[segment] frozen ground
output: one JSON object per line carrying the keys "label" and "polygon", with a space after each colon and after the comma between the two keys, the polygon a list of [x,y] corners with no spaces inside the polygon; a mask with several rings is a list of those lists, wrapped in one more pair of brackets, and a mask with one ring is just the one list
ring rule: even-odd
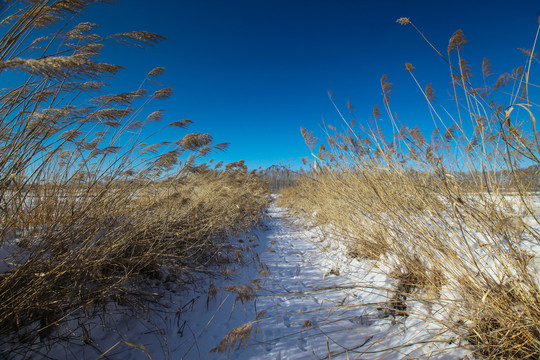
{"label": "frozen ground", "polygon": [[[177,292],[173,289],[166,289],[163,298],[168,307],[152,314],[150,322],[142,322],[119,314],[116,318],[115,330],[105,331],[97,324],[85,323],[85,328],[96,340],[94,344],[82,346],[74,344],[64,347],[57,346],[43,351],[47,356],[58,359],[95,359],[106,350],[112,348],[105,357],[112,359],[149,359],[149,354],[155,359],[391,359],[414,358],[459,359],[467,357],[468,352],[451,341],[452,336],[443,334],[436,324],[418,320],[413,314],[416,308],[425,313],[425,304],[409,302],[408,306],[411,316],[393,316],[384,308],[390,295],[384,290],[391,287],[391,280],[371,262],[346,258],[338,242],[322,238],[317,228],[307,230],[294,222],[279,208],[272,206],[269,210],[270,217],[264,230],[258,231],[258,240],[244,241],[254,252],[244,257],[254,259],[241,266],[227,270],[222,278],[200,283],[194,289]],[[246,323],[228,338],[237,342],[222,352],[212,352],[230,331]],[[207,292],[215,287],[218,292],[213,296]]]}

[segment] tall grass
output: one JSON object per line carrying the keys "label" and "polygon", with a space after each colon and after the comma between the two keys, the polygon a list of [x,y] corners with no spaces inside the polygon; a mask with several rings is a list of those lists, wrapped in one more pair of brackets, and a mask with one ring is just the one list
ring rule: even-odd
{"label": "tall grass", "polygon": [[[84,320],[98,316],[107,320],[109,304],[118,304],[135,313],[156,301],[157,294],[144,285],[147,278],[175,281],[181,289],[199,274],[211,272],[211,265],[233,260],[238,249],[228,239],[253,228],[261,218],[268,200],[266,185],[257,174],[248,172],[243,162],[211,165],[202,160],[212,152],[224,150],[228,144],[215,144],[210,133],[188,133],[176,140],[154,143],[147,125],[162,120],[163,111],[148,112],[149,103],[170,97],[173,89],[158,87],[156,79],[165,69],[157,67],[149,73],[139,88],[132,92],[104,95],[105,81],[121,70],[121,66],[101,62],[100,53],[106,43],[117,42],[138,46],[153,44],[165,38],[154,33],[139,31],[103,36],[93,32],[98,25],[86,22],[73,23],[85,8],[96,1],[80,0],[18,1],[0,2],[0,75],[10,87],[0,90],[0,336],[4,344],[0,349],[6,355],[28,357],[35,342],[74,341],[91,345],[92,340],[84,329]],[[170,128],[185,129],[192,121],[186,119],[169,123]]]}
{"label": "tall grass", "polygon": [[[425,98],[437,128],[428,136],[418,128],[400,124],[390,106],[392,85],[386,75],[381,78],[384,111],[390,134],[379,124],[384,118],[376,105],[373,112],[373,122],[355,126],[344,117],[345,132],[330,125],[325,131],[326,142],[321,144],[310,131],[302,128],[302,134],[313,155],[313,168],[310,174],[295,182],[295,186],[285,189],[278,200],[293,213],[325,229],[345,241],[350,257],[375,260],[395,280],[386,304],[386,314],[416,316],[442,326],[447,338],[468,348],[481,358],[531,359],[540,356],[540,285],[537,247],[540,240],[540,230],[537,191],[540,162],[539,134],[535,116],[539,106],[533,96],[537,85],[532,82],[532,66],[538,61],[535,51],[538,31],[532,49],[524,51],[526,64],[493,80],[490,62],[485,58],[481,75],[473,79],[469,66],[463,56],[466,37],[458,30],[450,40],[446,55],[434,47],[409,19],[403,18],[397,22],[414,28],[449,66],[455,111],[445,111],[433,101],[435,93],[431,85],[421,86],[415,75],[414,66],[408,63],[405,68]],[[422,311],[410,307],[411,301],[419,301],[428,305]]]}

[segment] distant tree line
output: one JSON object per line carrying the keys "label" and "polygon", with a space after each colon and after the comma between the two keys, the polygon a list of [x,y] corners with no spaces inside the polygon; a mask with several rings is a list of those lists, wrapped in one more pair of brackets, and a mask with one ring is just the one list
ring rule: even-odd
{"label": "distant tree line", "polygon": [[[505,192],[513,192],[521,189],[530,192],[540,192],[540,165],[531,165],[533,166],[517,168],[510,170],[506,169],[502,170],[470,171],[466,172],[460,171],[447,171],[446,176],[450,175],[465,191],[478,191],[482,189],[488,192],[493,186]],[[436,173],[428,175],[417,171],[412,170],[407,173],[409,177],[423,178],[424,182],[431,183],[430,179],[436,182],[436,178],[444,175]]]}
{"label": "distant tree line", "polygon": [[285,166],[281,165],[274,165],[263,171],[263,177],[268,181],[271,192],[274,193],[279,191],[284,188],[294,185],[296,179],[298,175],[298,172],[292,170]]}

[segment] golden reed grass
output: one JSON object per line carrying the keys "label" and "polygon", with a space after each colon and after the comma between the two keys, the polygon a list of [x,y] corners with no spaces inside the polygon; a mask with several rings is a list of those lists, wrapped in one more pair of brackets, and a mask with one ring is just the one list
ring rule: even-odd
{"label": "golden reed grass", "polygon": [[[341,132],[329,124],[325,130],[325,144],[303,128],[302,134],[313,155],[312,171],[296,181],[296,185],[283,190],[279,202],[294,214],[322,228],[346,243],[350,256],[377,261],[395,281],[385,306],[387,314],[417,316],[426,321],[438,323],[455,343],[470,349],[478,357],[489,359],[531,359],[540,356],[540,284],[537,273],[537,255],[532,249],[540,240],[537,194],[539,190],[540,148],[535,116],[539,105],[532,100],[537,86],[530,81],[531,64],[538,61],[535,51],[537,33],[533,49],[523,50],[526,64],[500,76],[494,81],[490,63],[486,58],[482,65],[481,86],[473,83],[471,68],[462,56],[466,38],[462,31],[457,31],[450,40],[446,55],[442,54],[408,18],[400,18],[398,23],[413,27],[448,65],[450,70],[455,111],[444,115],[434,101],[436,94],[432,84],[422,86],[414,74],[417,70],[408,62],[405,67],[427,102],[436,129],[428,136],[419,128],[402,125],[391,110],[390,101],[393,86],[386,75],[380,79],[389,132],[379,125],[383,118],[375,105],[372,122],[356,125],[344,118],[346,131]],[[429,311],[412,314],[406,304],[413,300],[428,304]],[[354,107],[348,103],[351,114]]]}
{"label": "golden reed grass", "polygon": [[[12,87],[0,90],[0,334],[3,340],[2,355],[27,357],[38,355],[43,344],[53,342],[91,344],[92,340],[84,325],[85,320],[99,318],[109,321],[112,303],[138,316],[158,302],[159,294],[148,286],[146,280],[173,281],[180,290],[202,274],[212,273],[212,265],[240,260],[238,254],[242,249],[230,242],[231,238],[251,230],[263,216],[268,200],[266,185],[259,175],[248,171],[242,161],[224,166],[203,161],[211,153],[225,149],[228,144],[216,144],[208,133],[190,133],[175,141],[154,143],[145,125],[162,120],[163,111],[146,111],[150,102],[168,98],[173,93],[171,88],[157,87],[156,77],[163,74],[163,68],[156,68],[149,73],[139,89],[131,92],[105,95],[105,81],[121,70],[121,66],[101,62],[99,55],[106,44],[114,41],[137,46],[151,45],[163,39],[161,35],[139,31],[115,34],[105,37],[95,33],[96,23],[72,23],[93,0],[12,1],[0,2],[0,73],[14,72]],[[192,121],[185,118],[167,125],[172,129],[185,129]]]}

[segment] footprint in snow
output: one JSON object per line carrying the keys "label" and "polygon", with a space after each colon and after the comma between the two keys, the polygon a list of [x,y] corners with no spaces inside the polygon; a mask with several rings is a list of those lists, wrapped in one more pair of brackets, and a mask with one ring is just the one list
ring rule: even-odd
{"label": "footprint in snow", "polygon": [[287,328],[291,327],[291,325],[290,316],[284,316],[283,319],[284,324]]}
{"label": "footprint in snow", "polygon": [[265,348],[266,352],[270,352],[273,351],[276,344],[276,342],[265,342]]}
{"label": "footprint in snow", "polygon": [[359,316],[353,317],[349,319],[350,322],[362,326],[368,326],[372,325],[373,321],[370,320],[368,316],[369,315],[361,315]]}
{"label": "footprint in snow", "polygon": [[297,339],[297,345],[300,350],[305,352],[307,349],[306,344],[307,346],[307,341],[302,337]]}

